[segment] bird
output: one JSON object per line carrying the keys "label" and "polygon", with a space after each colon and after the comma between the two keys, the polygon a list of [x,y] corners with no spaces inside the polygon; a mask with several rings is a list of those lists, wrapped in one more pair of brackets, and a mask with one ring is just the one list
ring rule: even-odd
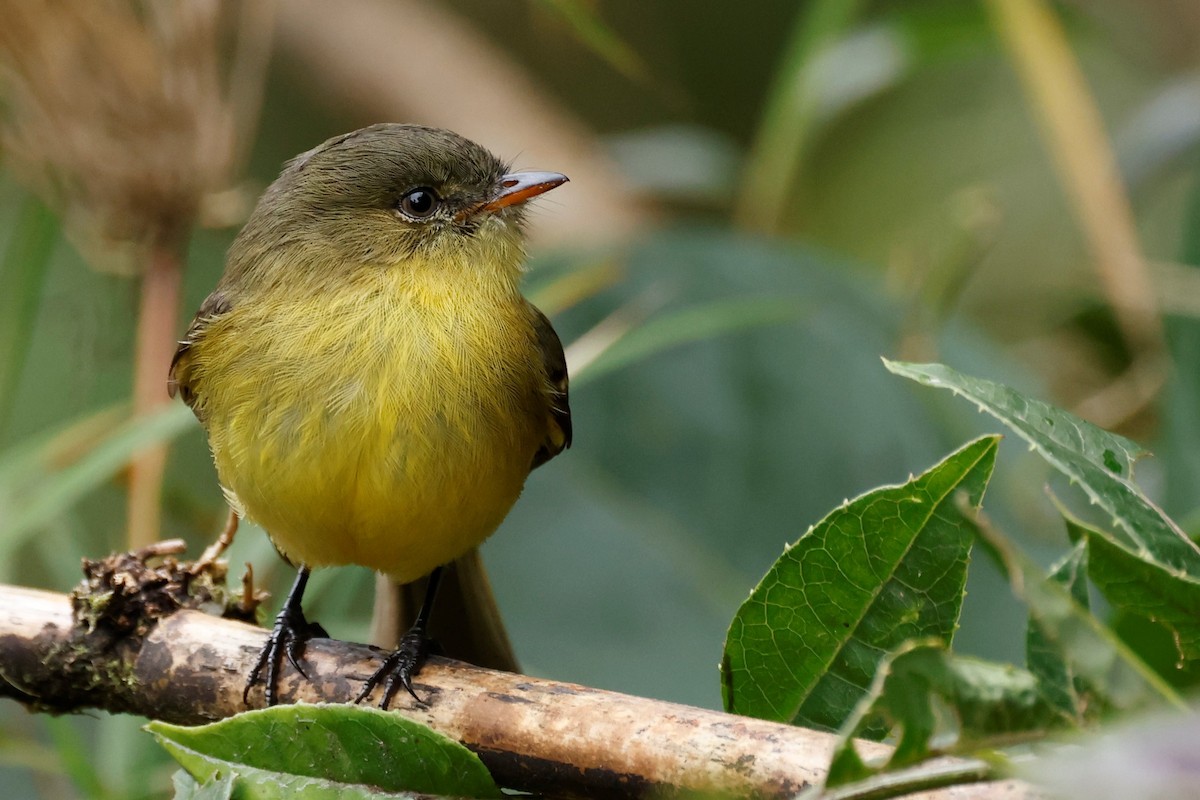
{"label": "bird", "polygon": [[302,598],[312,569],[347,564],[365,566],[404,584],[428,576],[428,589],[412,627],[354,699],[360,702],[382,683],[382,708],[401,687],[420,703],[411,683],[429,654],[429,622],[441,575],[456,558],[472,565],[479,545],[496,530],[520,495],[528,474],[572,445],[568,370],[561,341],[547,317],[522,295],[527,202],[569,181],[557,172],[516,171],[485,148],[451,131],[410,124],[384,123],[337,136],[290,160],[262,195],[228,252],[224,272],[187,329],[170,364],[168,386],[191,408],[205,430],[221,488],[234,513],[261,526],[282,556],[297,569],[296,577],[246,683],[243,700],[261,683],[267,705],[275,705],[284,657],[300,672],[304,641],[324,632],[303,615]]}

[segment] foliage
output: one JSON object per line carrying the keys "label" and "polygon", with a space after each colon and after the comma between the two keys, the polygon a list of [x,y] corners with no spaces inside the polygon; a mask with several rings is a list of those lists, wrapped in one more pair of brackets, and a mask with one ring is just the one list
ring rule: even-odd
{"label": "foliage", "polygon": [[1178,578],[1200,576],[1200,546],[1189,539],[1176,523],[1155,507],[1132,480],[1133,463],[1146,452],[1133,442],[1110,433],[1038,400],[1030,399],[1002,385],[965,376],[942,365],[911,365],[884,361],[892,371],[934,387],[943,387],[978,404],[980,408],[1006,424],[1054,467],[1080,486],[1092,502],[1111,515],[1115,535],[1109,537],[1114,545]]}
{"label": "foliage", "polygon": [[[1191,544],[1172,520],[1149,502],[1139,487],[1126,477],[1140,453],[1136,446],[1063,411],[999,384],[966,376],[944,366],[886,362],[892,372],[960,394],[1013,429],[1053,466],[1073,478],[1084,494],[1124,527],[1119,534],[1085,524],[1061,508],[1073,546],[1047,573],[978,513],[982,491],[991,475],[992,461],[985,461],[973,489],[951,481],[936,497],[952,511],[967,548],[907,547],[920,529],[893,499],[897,489],[878,489],[842,506],[789,547],[739,611],[727,641],[726,704],[731,711],[809,723],[796,712],[795,682],[810,687],[828,678],[836,679],[842,703],[853,703],[853,712],[839,712],[841,741],[825,784],[834,798],[851,783],[875,781],[878,772],[902,768],[946,752],[970,755],[995,746],[992,740],[1042,738],[1059,727],[1090,728],[1114,713],[1159,708],[1187,709],[1175,691],[1091,611],[1085,574],[1111,602],[1156,617],[1174,630],[1180,666],[1194,662],[1195,580],[1185,569],[1165,567],[1164,561],[1187,566]],[[1015,596],[1029,608],[1026,669],[953,655],[948,649],[954,632],[905,627],[894,619],[869,627],[890,636],[858,650],[856,675],[848,676],[837,662],[845,643],[827,635],[832,622],[847,616],[838,602],[816,599],[828,594],[886,599],[894,582],[916,592],[913,580],[897,580],[890,571],[857,568],[898,547],[913,574],[947,575],[968,556],[970,529],[1009,579]],[[959,451],[900,489],[911,506],[929,502],[926,485],[962,461],[963,455],[993,439],[983,439]],[[895,749],[886,764],[869,766],[856,754],[852,738],[890,731],[898,735]],[[854,548],[827,543],[830,528],[852,529]],[[874,797],[910,792],[928,776],[919,774]],[[814,553],[827,558],[825,571],[796,568]],[[957,611],[963,580],[951,579],[957,591],[943,602]],[[730,691],[731,674],[755,693]],[[735,674],[729,667],[731,651],[740,656]],[[924,519],[947,513],[934,504]],[[930,700],[940,699],[943,720]]]}
{"label": "foliage", "polygon": [[194,783],[176,778],[177,796],[203,797],[205,792],[236,792],[236,797],[262,799],[291,797],[321,800],[379,797],[394,798],[433,794],[472,798],[494,798],[502,795],[477,757],[463,746],[413,721],[371,708],[336,705],[294,705],[247,712],[226,720],[197,727],[182,727],[154,721],[146,727],[182,766]]}
{"label": "foliage", "polygon": [[990,436],[970,444],[903,486],[874,490],[838,508],[789,546],[735,615],[727,640],[722,669],[725,707],[732,712],[829,729],[839,727],[877,671],[878,656],[911,640],[931,636],[950,641],[960,617],[972,532],[956,502],[960,492],[977,508],[992,471],[998,439]]}

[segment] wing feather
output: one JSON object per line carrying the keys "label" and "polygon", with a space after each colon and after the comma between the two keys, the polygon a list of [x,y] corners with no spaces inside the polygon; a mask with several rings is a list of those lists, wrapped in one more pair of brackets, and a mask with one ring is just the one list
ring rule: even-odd
{"label": "wing feather", "polygon": [[230,310],[233,306],[223,292],[217,291],[208,296],[201,305],[179,345],[171,361],[168,376],[168,390],[171,398],[177,394],[200,417],[200,412],[194,404],[197,396],[197,388],[194,375],[191,368],[191,349],[204,336],[207,329],[213,320]]}
{"label": "wing feather", "polygon": [[571,445],[573,435],[571,413],[569,403],[569,381],[566,361],[562,345],[548,318],[539,310],[530,305],[534,315],[534,326],[544,363],[546,380],[549,387],[551,402],[546,439],[535,454],[531,469],[535,469],[553,458]]}

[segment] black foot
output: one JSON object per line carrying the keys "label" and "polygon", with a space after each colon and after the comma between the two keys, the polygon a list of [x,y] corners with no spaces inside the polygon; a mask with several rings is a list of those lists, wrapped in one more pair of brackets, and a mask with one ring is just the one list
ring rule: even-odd
{"label": "black foot", "polygon": [[282,609],[277,616],[271,633],[248,677],[243,694],[243,702],[249,706],[249,693],[256,684],[264,684],[266,704],[271,707],[278,702],[277,687],[283,657],[286,656],[291,665],[304,677],[308,677],[300,663],[304,643],[311,637],[328,637],[323,628],[315,623],[309,623],[302,612],[300,602],[309,574],[308,568],[301,568]]}
{"label": "black foot", "polygon": [[419,673],[429,653],[430,641],[424,631],[414,626],[401,640],[399,647],[389,655],[381,666],[364,684],[354,703],[361,703],[385,677],[383,694],[379,704],[380,709],[387,709],[391,699],[398,687],[403,687],[420,706],[428,706],[415,692],[412,685],[412,679]]}

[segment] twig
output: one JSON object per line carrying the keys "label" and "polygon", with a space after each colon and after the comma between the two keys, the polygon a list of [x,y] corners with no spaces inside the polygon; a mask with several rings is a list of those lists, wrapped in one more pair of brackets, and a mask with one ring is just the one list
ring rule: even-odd
{"label": "twig", "polygon": [[238,606],[239,614],[248,619],[253,618],[261,602],[269,595],[265,592],[254,589],[254,572],[252,563],[245,561],[245,570],[241,579],[242,587],[242,594]]}
{"label": "twig", "polygon": [[230,509],[225,526],[215,541],[204,550],[199,559],[191,565],[191,571],[196,572],[203,571],[212,565],[232,544],[239,527],[239,518],[236,511]]}
{"label": "twig", "polygon": [[[418,677],[418,692],[430,702],[424,709],[399,699],[395,711],[459,740],[475,751],[502,784],[529,791],[597,797],[677,796],[686,792],[786,798],[822,780],[836,739],[830,734],[569,684],[481,669],[434,657]],[[189,610],[174,612],[149,627],[144,637],[106,638],[103,651],[86,651],[87,637],[74,628],[69,601],[64,595],[0,585],[0,694],[37,708],[63,712],[96,707],[188,724],[223,718],[243,710],[243,681],[265,638],[265,630]],[[380,663],[379,650],[329,639],[314,639],[308,643],[303,658],[308,681],[285,664],[279,692],[284,702],[340,702],[351,696]],[[955,787],[920,797],[943,800],[1023,800],[1036,796],[1025,784],[1008,782]],[[862,743],[863,755],[876,758],[888,752],[884,745]],[[61,662],[68,650],[74,668],[66,669]],[[261,690],[250,698],[254,706],[262,702]]]}
{"label": "twig", "polygon": [[945,762],[936,761],[893,772],[878,774],[862,780],[831,789],[806,792],[796,800],[884,800],[897,797],[908,796],[915,792],[946,787],[955,787],[991,779],[994,771],[987,762],[972,760],[954,760]]}

